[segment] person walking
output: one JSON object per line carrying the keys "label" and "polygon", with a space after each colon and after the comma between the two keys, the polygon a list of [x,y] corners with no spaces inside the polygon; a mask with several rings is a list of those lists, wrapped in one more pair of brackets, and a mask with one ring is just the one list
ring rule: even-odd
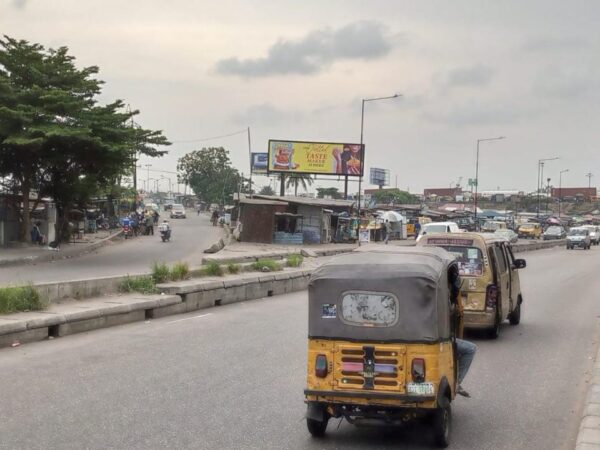
{"label": "person walking", "polygon": [[387,245],[392,231],[392,227],[390,221],[388,220],[386,220],[385,225],[385,230],[386,234],[385,239],[385,244]]}
{"label": "person walking", "polygon": [[150,212],[146,215],[145,220],[145,224],[146,228],[145,233],[147,235],[154,235],[153,228],[154,230],[154,219],[153,215]]}

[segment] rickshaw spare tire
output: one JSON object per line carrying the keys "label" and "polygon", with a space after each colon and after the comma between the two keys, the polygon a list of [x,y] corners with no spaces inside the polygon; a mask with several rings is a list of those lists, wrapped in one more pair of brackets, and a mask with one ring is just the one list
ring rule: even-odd
{"label": "rickshaw spare tire", "polygon": [[310,434],[314,437],[320,438],[324,436],[325,434],[329,419],[329,415],[325,415],[324,421],[320,421],[309,418],[306,419],[307,423],[307,427]]}
{"label": "rickshaw spare tire", "polygon": [[434,412],[432,418],[433,435],[435,444],[439,447],[444,448],[448,447],[450,441],[451,421],[452,423],[451,406],[450,401],[445,395],[438,401],[438,407]]}

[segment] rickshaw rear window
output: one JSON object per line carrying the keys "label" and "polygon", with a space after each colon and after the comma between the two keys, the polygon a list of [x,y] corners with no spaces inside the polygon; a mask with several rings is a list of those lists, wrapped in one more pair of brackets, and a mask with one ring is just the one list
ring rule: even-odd
{"label": "rickshaw rear window", "polygon": [[362,326],[387,327],[394,325],[398,318],[398,299],[391,294],[385,293],[357,292],[348,292],[343,294],[342,303],[342,321],[350,325]]}
{"label": "rickshaw rear window", "polygon": [[480,249],[476,247],[450,246],[440,246],[455,256],[457,260],[459,268],[459,274],[462,276],[481,276],[483,273],[483,255]]}

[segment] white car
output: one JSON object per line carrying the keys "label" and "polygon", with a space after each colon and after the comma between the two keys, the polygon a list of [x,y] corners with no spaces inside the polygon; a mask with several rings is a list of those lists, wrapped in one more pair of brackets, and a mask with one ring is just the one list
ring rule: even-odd
{"label": "white car", "polygon": [[583,225],[582,228],[585,228],[589,230],[590,239],[592,244],[595,245],[599,245],[600,241],[600,230],[598,226],[592,225]]}
{"label": "white car", "polygon": [[170,214],[170,218],[174,219],[175,218],[186,218],[186,212],[184,206],[181,204],[173,204]]}
{"label": "white car", "polygon": [[417,237],[416,242],[418,242],[424,235],[429,234],[455,233],[462,232],[462,231],[455,222],[431,222],[433,223],[428,223],[422,226],[420,233]]}

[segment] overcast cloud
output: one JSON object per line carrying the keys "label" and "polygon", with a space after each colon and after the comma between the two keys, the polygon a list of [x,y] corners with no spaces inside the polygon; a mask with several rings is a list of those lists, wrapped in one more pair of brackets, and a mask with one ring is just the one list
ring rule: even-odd
{"label": "overcast cloud", "polygon": [[[294,1],[224,0],[217,2],[144,0],[91,2],[78,0],[0,0],[0,29],[3,34],[53,47],[67,45],[80,66],[98,65],[104,85],[100,101],[107,102],[120,98],[142,113],[136,120],[145,127],[162,130],[174,142],[165,158],[139,161],[151,165],[151,177],[174,171],[178,157],[202,146],[225,146],[239,170],[248,173],[248,141],[245,133],[235,133],[250,126],[252,151],[265,151],[269,138],[353,142],[360,140],[361,99],[402,93],[398,99],[367,103],[365,110],[366,167],[390,168],[392,182],[417,192],[428,187],[446,187],[460,179],[474,178],[476,140],[502,135],[508,139],[483,145],[480,157],[480,188],[533,190],[537,182],[537,159],[561,156],[545,166],[545,176],[557,181],[559,170],[570,169],[563,176],[563,186],[587,185],[586,173],[593,172],[600,181],[599,122],[600,105],[600,2],[581,0],[506,0],[499,2],[456,0],[452,2],[393,0],[314,0]],[[255,177],[259,186],[268,182],[267,177]],[[344,188],[336,181],[318,183]]]}
{"label": "overcast cloud", "polygon": [[390,51],[391,45],[389,35],[382,24],[374,22],[356,22],[335,30],[328,28],[312,31],[300,40],[292,40],[281,38],[269,48],[267,56],[263,58],[245,59],[234,57],[221,60],[217,64],[217,70],[223,74],[253,77],[294,74],[309,75],[323,71],[336,61],[344,59],[351,60],[366,60],[379,58],[385,55]]}

